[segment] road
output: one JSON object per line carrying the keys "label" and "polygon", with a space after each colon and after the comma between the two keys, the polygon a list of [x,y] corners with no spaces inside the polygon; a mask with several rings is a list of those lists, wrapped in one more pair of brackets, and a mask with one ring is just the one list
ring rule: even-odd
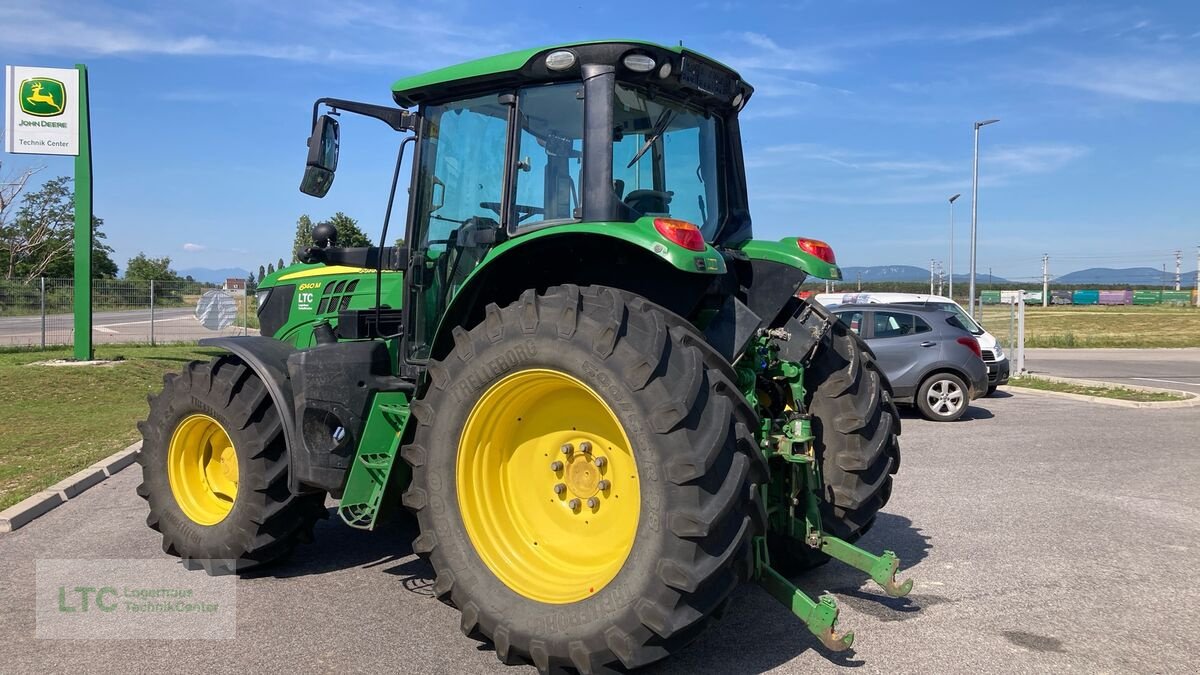
{"label": "road", "polygon": [[1110,382],[1181,390],[1200,393],[1200,348],[1178,349],[1026,349],[1026,366],[1031,372],[1062,377],[1110,381]]}
{"label": "road", "polygon": [[[894,549],[917,586],[908,600],[888,599],[855,571],[832,562],[799,581],[809,593],[832,592],[842,607],[841,626],[858,632],[853,651],[834,655],[817,646],[798,621],[755,585],[744,586],[721,622],[691,647],[650,673],[843,673],[850,667],[862,673],[1191,672],[1200,655],[1200,585],[1196,584],[1195,559],[1200,549],[1200,453],[1194,451],[1200,420],[1191,409],[1128,409],[1003,390],[956,423],[936,424],[905,415],[902,466],[892,500],[862,544],[872,550]],[[17,532],[0,535],[0,626],[5,672],[128,670],[152,672],[250,672],[395,671],[431,673],[527,673],[530,667],[501,667],[490,648],[460,635],[458,612],[430,597],[431,570],[410,551],[414,529],[408,519],[372,534],[327,521],[318,528],[316,541],[273,570],[237,581],[237,632],[232,641],[34,640],[33,586],[36,558],[162,558],[158,536],[144,526],[145,504],[133,493],[141,472],[134,466]]]}
{"label": "road", "polygon": [[[147,309],[99,312],[93,315],[93,343],[111,343],[150,342],[151,311]],[[214,336],[242,334],[240,327],[231,327],[218,331],[207,330],[195,320],[193,307],[155,309],[153,315],[155,340],[161,342],[186,342]],[[42,332],[42,318],[38,315],[0,318],[0,345],[40,345]],[[72,344],[73,316],[69,314],[51,314],[46,316],[46,340],[48,345]]]}

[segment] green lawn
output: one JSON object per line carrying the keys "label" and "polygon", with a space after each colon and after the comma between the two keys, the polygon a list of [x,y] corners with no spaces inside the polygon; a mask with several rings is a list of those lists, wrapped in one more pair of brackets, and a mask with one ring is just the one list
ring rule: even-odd
{"label": "green lawn", "polygon": [[[1192,307],[1148,306],[1056,306],[1046,307],[1026,305],[1026,347],[1102,348],[1200,347],[1200,309]],[[1009,305],[984,305],[981,324],[1007,349],[1009,343],[1010,309]]]}
{"label": "green lawn", "polygon": [[1067,383],[1032,377],[1017,376],[1009,380],[1008,386],[1018,387],[1124,400],[1146,402],[1175,401],[1186,400],[1186,396],[1163,392],[1154,392],[1131,389],[1117,386],[1111,387],[1095,386],[1083,384]]}
{"label": "green lawn", "polygon": [[70,349],[0,353],[0,400],[4,400],[4,419],[9,431],[0,436],[0,509],[5,508],[138,440],[137,422],[147,415],[146,395],[160,390],[164,373],[179,370],[191,359],[206,360],[220,351],[190,346],[156,346],[103,345],[96,348],[96,358],[118,360],[111,365],[54,367],[30,364],[40,361],[70,358]]}

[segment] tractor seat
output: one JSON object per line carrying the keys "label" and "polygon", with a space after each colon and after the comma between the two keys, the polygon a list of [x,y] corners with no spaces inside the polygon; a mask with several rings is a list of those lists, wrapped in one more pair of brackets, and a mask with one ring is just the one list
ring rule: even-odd
{"label": "tractor seat", "polygon": [[631,191],[623,200],[626,205],[643,215],[669,215],[669,204],[673,196],[673,192],[640,189]]}

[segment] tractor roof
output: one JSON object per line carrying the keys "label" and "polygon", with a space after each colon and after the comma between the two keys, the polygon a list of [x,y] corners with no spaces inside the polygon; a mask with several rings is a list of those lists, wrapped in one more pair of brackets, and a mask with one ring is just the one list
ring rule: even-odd
{"label": "tractor roof", "polygon": [[717,61],[682,46],[669,47],[641,40],[600,40],[578,42],[516,51],[471,61],[403,78],[392,84],[393,97],[400,106],[407,107],[428,101],[450,100],[458,96],[536,81],[549,81],[579,77],[577,67],[565,72],[553,72],[546,69],[537,56],[553,51],[566,50],[611,54],[614,61],[630,50],[641,51],[662,57],[669,53],[678,56],[685,55],[705,61],[728,72],[736,79],[741,79],[732,69]]}

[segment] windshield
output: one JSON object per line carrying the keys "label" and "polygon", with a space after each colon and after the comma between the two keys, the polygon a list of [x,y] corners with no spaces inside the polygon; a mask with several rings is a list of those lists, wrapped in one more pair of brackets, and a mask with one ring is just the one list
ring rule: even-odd
{"label": "windshield", "polygon": [[613,188],[633,217],[650,216],[669,216],[699,225],[707,240],[711,240],[717,231],[722,213],[718,153],[719,119],[702,111],[660,96],[655,96],[618,81],[614,91]]}

